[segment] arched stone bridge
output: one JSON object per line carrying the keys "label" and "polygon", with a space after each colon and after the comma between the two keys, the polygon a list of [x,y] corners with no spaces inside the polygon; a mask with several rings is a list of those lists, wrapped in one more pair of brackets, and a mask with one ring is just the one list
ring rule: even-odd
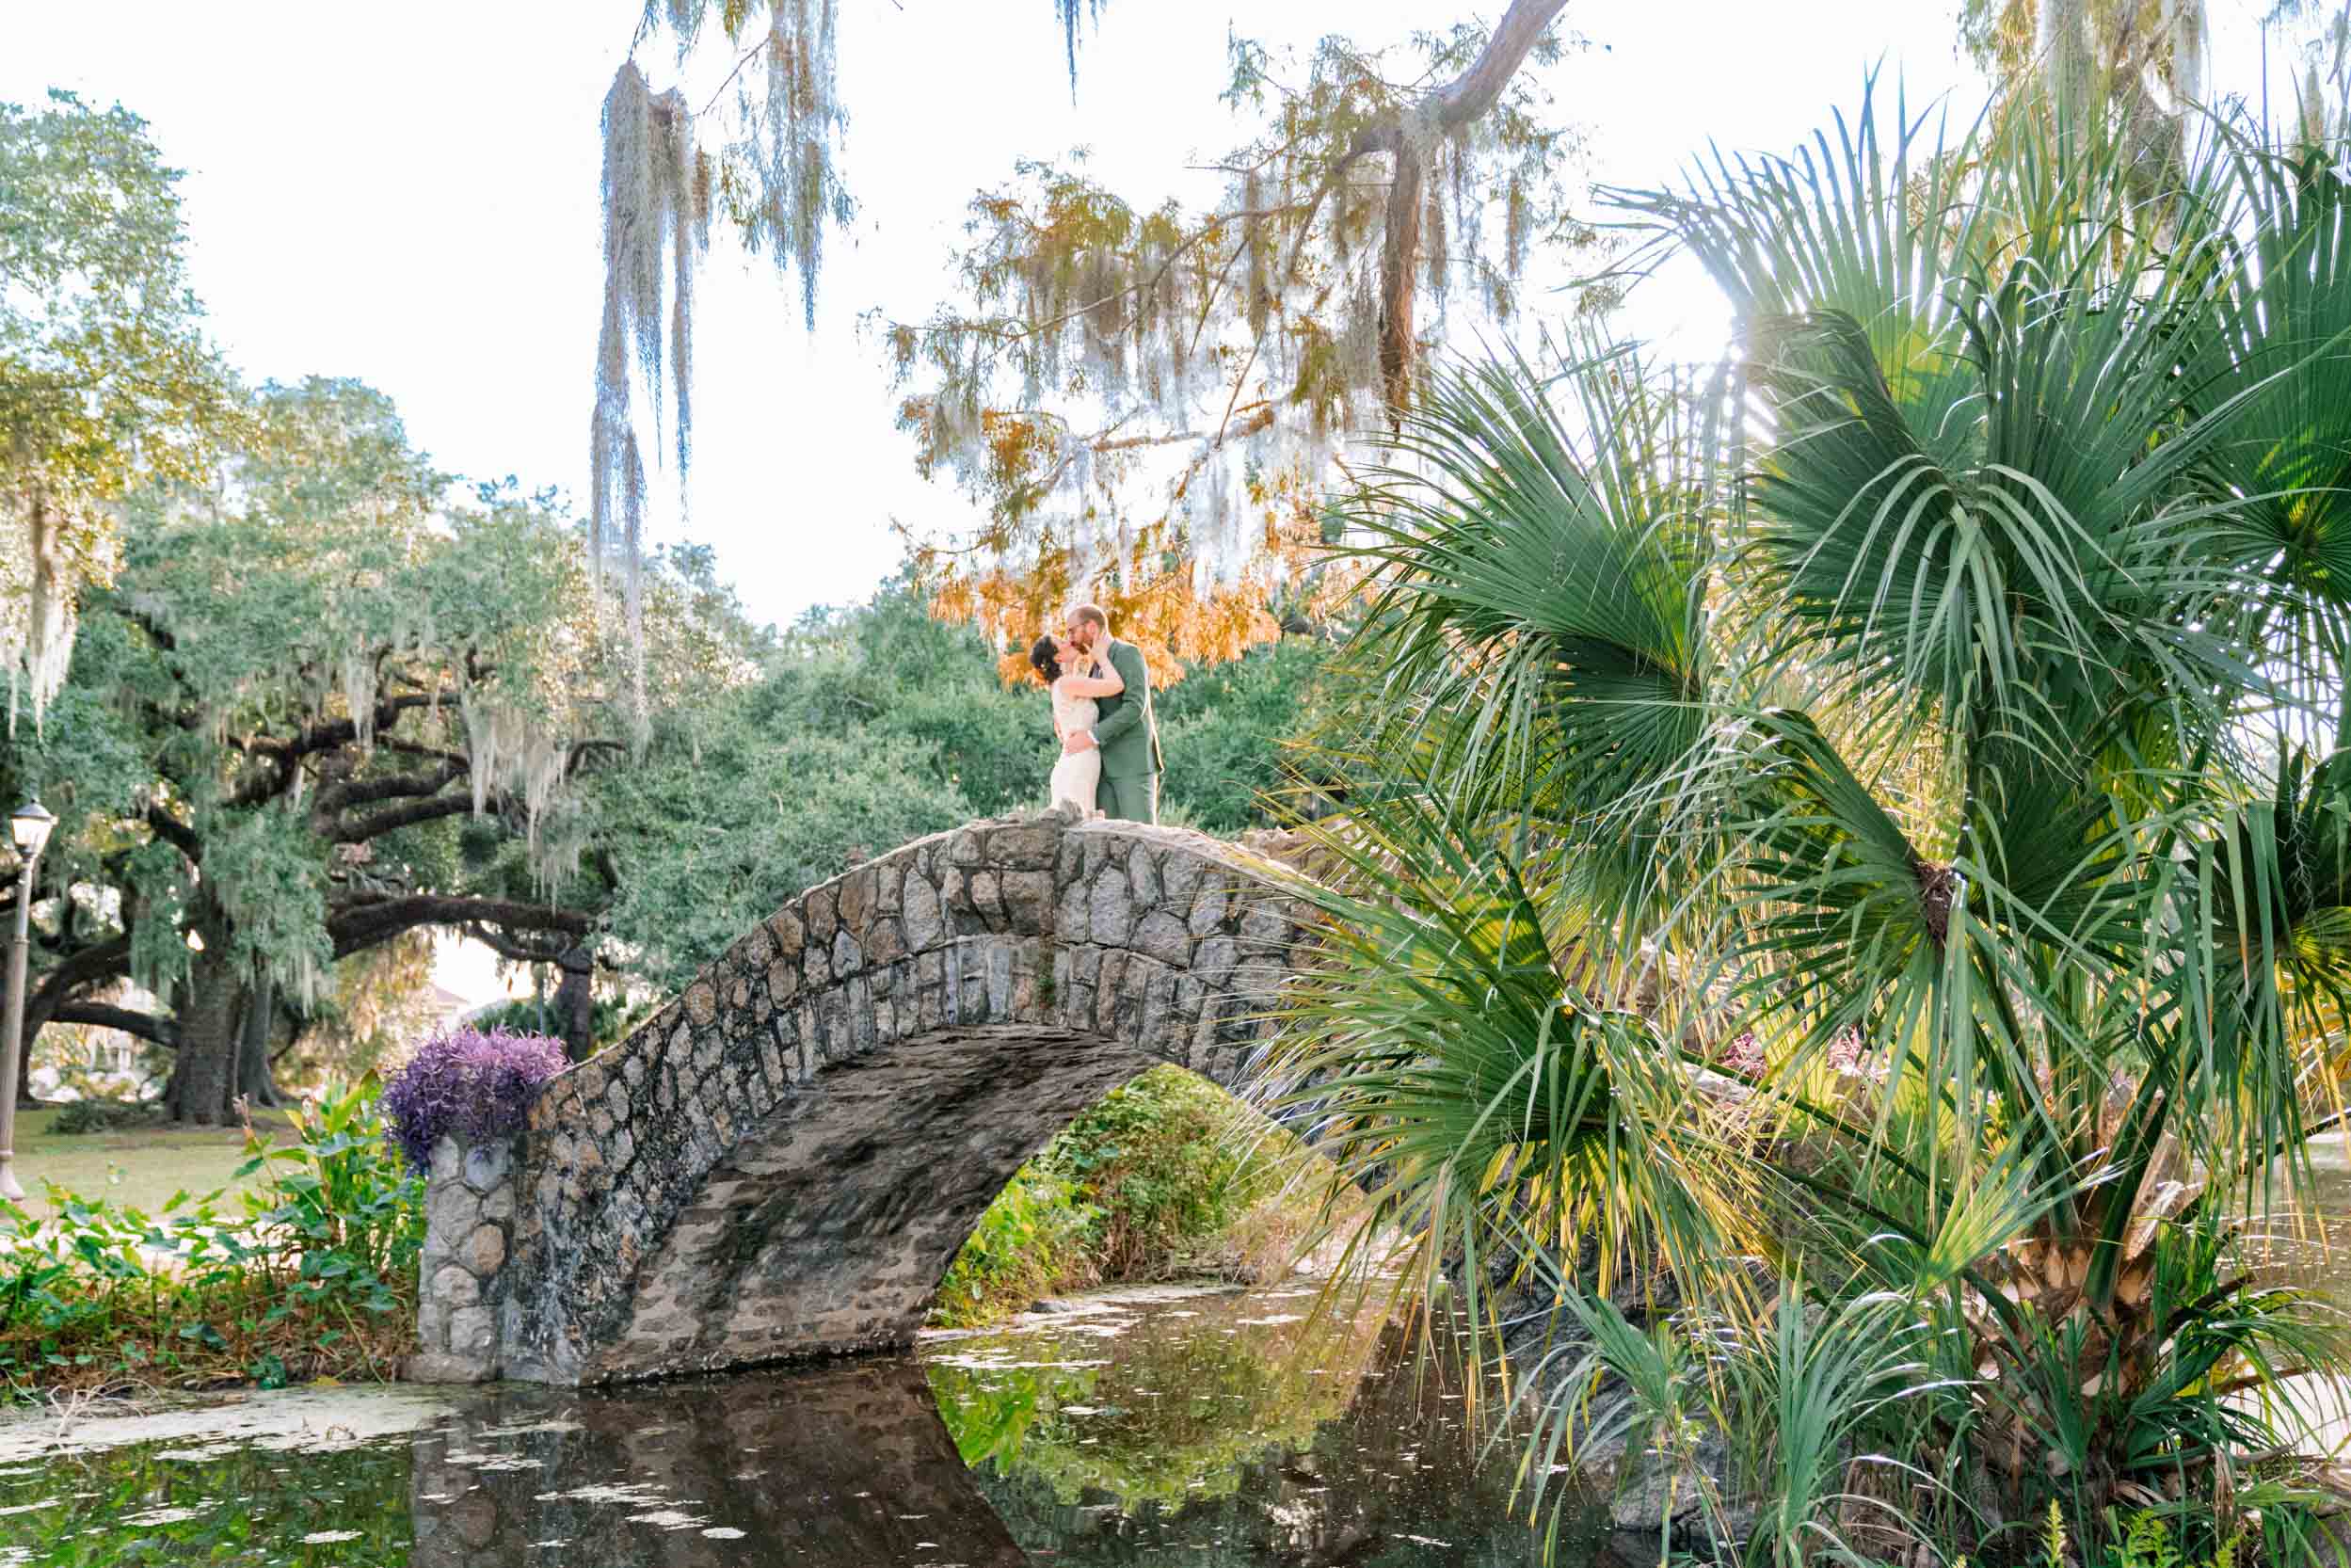
{"label": "arched stone bridge", "polygon": [[551,1081],[512,1146],[438,1150],[430,1181],[415,1377],[444,1382],[498,1376],[563,1384],[603,1382],[909,1344],[976,1219],[1025,1159],[1099,1096],[1158,1063],[1177,1063],[1228,1087],[1237,1083],[1287,975],[1303,957],[1311,917],[1294,880],[1273,863],[1191,832],[1050,816],[981,823],[913,843],[808,892],[739,940],[672,1004],[620,1044]]}

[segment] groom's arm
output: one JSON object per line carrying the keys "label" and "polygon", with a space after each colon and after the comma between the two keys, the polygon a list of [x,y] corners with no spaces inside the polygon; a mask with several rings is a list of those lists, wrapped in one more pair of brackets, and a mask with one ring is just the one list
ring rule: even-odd
{"label": "groom's arm", "polygon": [[1123,681],[1128,698],[1106,719],[1097,724],[1093,733],[1097,746],[1106,747],[1142,723],[1148,689],[1147,675],[1140,650],[1129,644],[1120,643],[1110,650],[1109,661]]}

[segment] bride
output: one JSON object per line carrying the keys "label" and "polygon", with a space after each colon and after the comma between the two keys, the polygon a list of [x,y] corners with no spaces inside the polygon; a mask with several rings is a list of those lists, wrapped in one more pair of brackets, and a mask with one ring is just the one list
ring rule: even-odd
{"label": "bride", "polygon": [[[1096,698],[1119,696],[1125,689],[1123,680],[1108,664],[1080,649],[1065,639],[1042,635],[1031,649],[1031,663],[1048,684],[1057,741],[1073,733],[1092,729],[1099,720]],[[1096,804],[1101,766],[1100,750],[1091,747],[1076,753],[1061,753],[1049,777],[1050,804],[1074,803],[1087,818],[1100,815]]]}

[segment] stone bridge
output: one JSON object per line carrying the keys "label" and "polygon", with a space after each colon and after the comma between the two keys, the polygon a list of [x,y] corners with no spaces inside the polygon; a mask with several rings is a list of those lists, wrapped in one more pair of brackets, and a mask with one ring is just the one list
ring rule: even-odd
{"label": "stone bridge", "polygon": [[984,1209],[1025,1160],[1099,1096],[1158,1063],[1177,1063],[1226,1086],[1237,1084],[1287,977],[1308,951],[1312,917],[1293,875],[1272,862],[1191,832],[1050,816],[979,823],[901,848],[808,892],[743,937],[673,1003],[623,1042],[551,1081],[512,1144],[437,1150],[429,1183],[415,1377],[437,1382],[504,1377],[559,1384],[607,1382],[910,1344],[944,1273]]}

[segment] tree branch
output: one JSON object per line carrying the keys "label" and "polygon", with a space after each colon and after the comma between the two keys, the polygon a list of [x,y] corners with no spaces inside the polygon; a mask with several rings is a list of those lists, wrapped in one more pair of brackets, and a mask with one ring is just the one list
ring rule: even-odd
{"label": "tree branch", "polygon": [[1345,151],[1306,205],[1305,217],[1293,237],[1289,257],[1280,275],[1284,286],[1294,280],[1304,244],[1321,206],[1357,161],[1375,153],[1401,152],[1402,133],[1399,124],[1391,122],[1359,129]]}
{"label": "tree branch", "polygon": [[561,932],[577,936],[589,936],[595,928],[595,917],[584,912],[522,902],[473,897],[416,894],[347,902],[330,910],[326,926],[338,959],[387,941],[409,930],[430,925],[460,929],[478,922],[514,929]]}
{"label": "tree branch", "polygon": [[193,864],[201,864],[202,842],[189,826],[180,822],[159,805],[150,805],[145,814],[147,824],[155,836],[173,845]]}
{"label": "tree branch", "polygon": [[391,808],[353,822],[329,824],[326,836],[334,843],[366,842],[400,828],[470,813],[473,808],[470,794],[439,797]]}
{"label": "tree branch", "polygon": [[380,735],[377,741],[378,748],[399,754],[454,762],[470,768],[470,760],[464,754],[443,747],[432,746],[393,735]]}
{"label": "tree branch", "polygon": [[394,799],[435,796],[449,784],[470,771],[464,760],[452,758],[435,769],[422,773],[385,776],[332,785],[318,791],[312,816],[323,821],[351,807]]}
{"label": "tree branch", "polygon": [[[355,720],[346,718],[315,723],[284,741],[256,739],[239,745],[249,756],[259,756],[279,764],[274,776],[254,770],[226,803],[235,808],[261,805],[288,792],[305,757],[356,744],[360,735]],[[377,732],[389,731],[406,712],[444,707],[457,700],[454,692],[407,693],[381,698],[374,708],[374,726]]]}
{"label": "tree branch", "polygon": [[1566,4],[1566,0],[1514,0],[1495,28],[1479,57],[1464,73],[1434,95],[1440,127],[1450,131],[1488,114]]}
{"label": "tree branch", "polygon": [[[407,826],[466,813],[473,809],[471,795],[441,796],[440,792],[470,772],[470,760],[454,753],[440,752],[445,762],[435,774],[407,775],[342,786],[322,792],[315,818],[324,836],[335,842],[362,842]],[[567,778],[578,771],[586,757],[600,751],[626,754],[625,743],[600,739],[584,739],[570,744],[563,772]],[[403,796],[429,796],[351,822],[332,823],[331,814],[350,806]],[[504,805],[512,804],[508,792],[492,789],[488,797]]]}
{"label": "tree branch", "polygon": [[75,953],[40,974],[32,988],[31,1001],[55,1003],[57,999],[71,996],[76,990],[103,980],[120,978],[129,972],[130,938],[125,935]]}
{"label": "tree branch", "polygon": [[567,961],[568,955],[580,951],[580,943],[575,940],[557,946],[524,943],[482,925],[472,924],[463,927],[464,933],[511,961],[552,964],[569,972],[576,972],[574,965]]}
{"label": "tree branch", "polygon": [[[359,730],[354,719],[324,720],[308,727],[284,741],[256,740],[250,749],[287,762],[316,752],[357,743]],[[437,708],[453,704],[458,699],[455,692],[402,694],[380,698],[375,708],[375,728],[389,729],[400,714],[413,710]]]}
{"label": "tree branch", "polygon": [[95,1002],[65,1002],[50,1014],[49,1023],[74,1024],[113,1029],[143,1038],[168,1048],[176,1049],[178,1045],[177,1026],[174,1021],[114,1005]]}

